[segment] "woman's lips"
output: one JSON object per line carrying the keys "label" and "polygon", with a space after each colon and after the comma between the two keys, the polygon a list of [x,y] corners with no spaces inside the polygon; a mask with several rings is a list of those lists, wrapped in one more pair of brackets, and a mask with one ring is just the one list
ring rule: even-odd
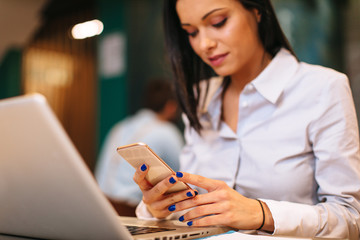
{"label": "woman's lips", "polygon": [[221,54],[213,56],[208,58],[212,66],[216,66],[215,67],[220,65],[224,60],[228,54],[229,53],[224,53],[226,54]]}

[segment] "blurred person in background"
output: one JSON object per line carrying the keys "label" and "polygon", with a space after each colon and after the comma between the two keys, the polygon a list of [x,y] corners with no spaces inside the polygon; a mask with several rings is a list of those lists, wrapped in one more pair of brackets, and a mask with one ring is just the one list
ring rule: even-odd
{"label": "blurred person in background", "polygon": [[166,79],[151,79],[145,88],[143,96],[143,108],[141,109],[132,116],[126,118],[112,127],[107,136],[101,149],[95,173],[95,175],[100,187],[109,199],[119,214],[123,216],[135,216],[135,206],[139,203],[142,198],[142,193],[132,179],[135,171],[132,166],[120,157],[116,151],[117,147],[137,142],[143,142],[150,146],[158,156],[162,158],[176,172],[179,168],[179,157],[183,142],[182,134],[176,125],[172,123],[179,115],[178,107],[170,82]]}

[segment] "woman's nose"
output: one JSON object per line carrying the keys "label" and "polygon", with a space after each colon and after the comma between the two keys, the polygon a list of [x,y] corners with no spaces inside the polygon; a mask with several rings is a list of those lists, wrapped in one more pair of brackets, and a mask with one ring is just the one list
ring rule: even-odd
{"label": "woman's nose", "polygon": [[212,49],[216,46],[216,40],[210,36],[204,34],[201,38],[201,42],[200,44],[202,51],[208,51]]}

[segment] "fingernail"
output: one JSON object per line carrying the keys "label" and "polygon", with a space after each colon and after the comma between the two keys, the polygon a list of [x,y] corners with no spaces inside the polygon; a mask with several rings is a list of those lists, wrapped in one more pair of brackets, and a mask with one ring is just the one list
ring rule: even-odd
{"label": "fingernail", "polygon": [[179,217],[179,221],[182,222],[184,221],[184,216],[180,216],[182,217]]}
{"label": "fingernail", "polygon": [[190,192],[188,192],[185,194],[189,197],[192,197],[194,195]]}
{"label": "fingernail", "polygon": [[146,171],[147,167],[144,163],[141,167],[141,171]]}
{"label": "fingernail", "polygon": [[195,196],[199,194],[198,191],[193,191],[195,192]]}
{"label": "fingernail", "polygon": [[169,181],[172,185],[173,184],[177,181],[172,177],[169,179]]}
{"label": "fingernail", "polygon": [[171,211],[175,211],[176,207],[175,205],[172,205],[168,207],[168,210]]}
{"label": "fingernail", "polygon": [[188,227],[189,226],[192,226],[193,225],[193,221],[191,221],[187,222]]}
{"label": "fingernail", "polygon": [[180,178],[183,177],[183,173],[181,172],[176,172],[176,176]]}

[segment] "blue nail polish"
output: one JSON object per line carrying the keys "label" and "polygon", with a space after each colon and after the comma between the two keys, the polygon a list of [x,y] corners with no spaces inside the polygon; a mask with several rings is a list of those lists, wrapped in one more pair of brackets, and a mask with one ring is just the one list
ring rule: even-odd
{"label": "blue nail polish", "polygon": [[175,211],[176,210],[176,206],[174,205],[172,205],[168,207],[168,210],[171,211]]}
{"label": "blue nail polish", "polygon": [[181,216],[179,219],[180,222],[183,222],[184,220],[184,216]]}
{"label": "blue nail polish", "polygon": [[183,177],[183,173],[181,172],[176,172],[176,176],[180,178]]}
{"label": "blue nail polish", "polygon": [[194,195],[190,192],[188,192],[185,194],[189,197],[192,197]]}
{"label": "blue nail polish", "polygon": [[173,184],[177,181],[172,177],[169,179],[169,181],[172,185]]}
{"label": "blue nail polish", "polygon": [[187,222],[188,227],[189,226],[192,226],[193,225],[193,221],[191,221]]}
{"label": "blue nail polish", "polygon": [[146,171],[147,167],[144,163],[141,167],[141,171]]}

